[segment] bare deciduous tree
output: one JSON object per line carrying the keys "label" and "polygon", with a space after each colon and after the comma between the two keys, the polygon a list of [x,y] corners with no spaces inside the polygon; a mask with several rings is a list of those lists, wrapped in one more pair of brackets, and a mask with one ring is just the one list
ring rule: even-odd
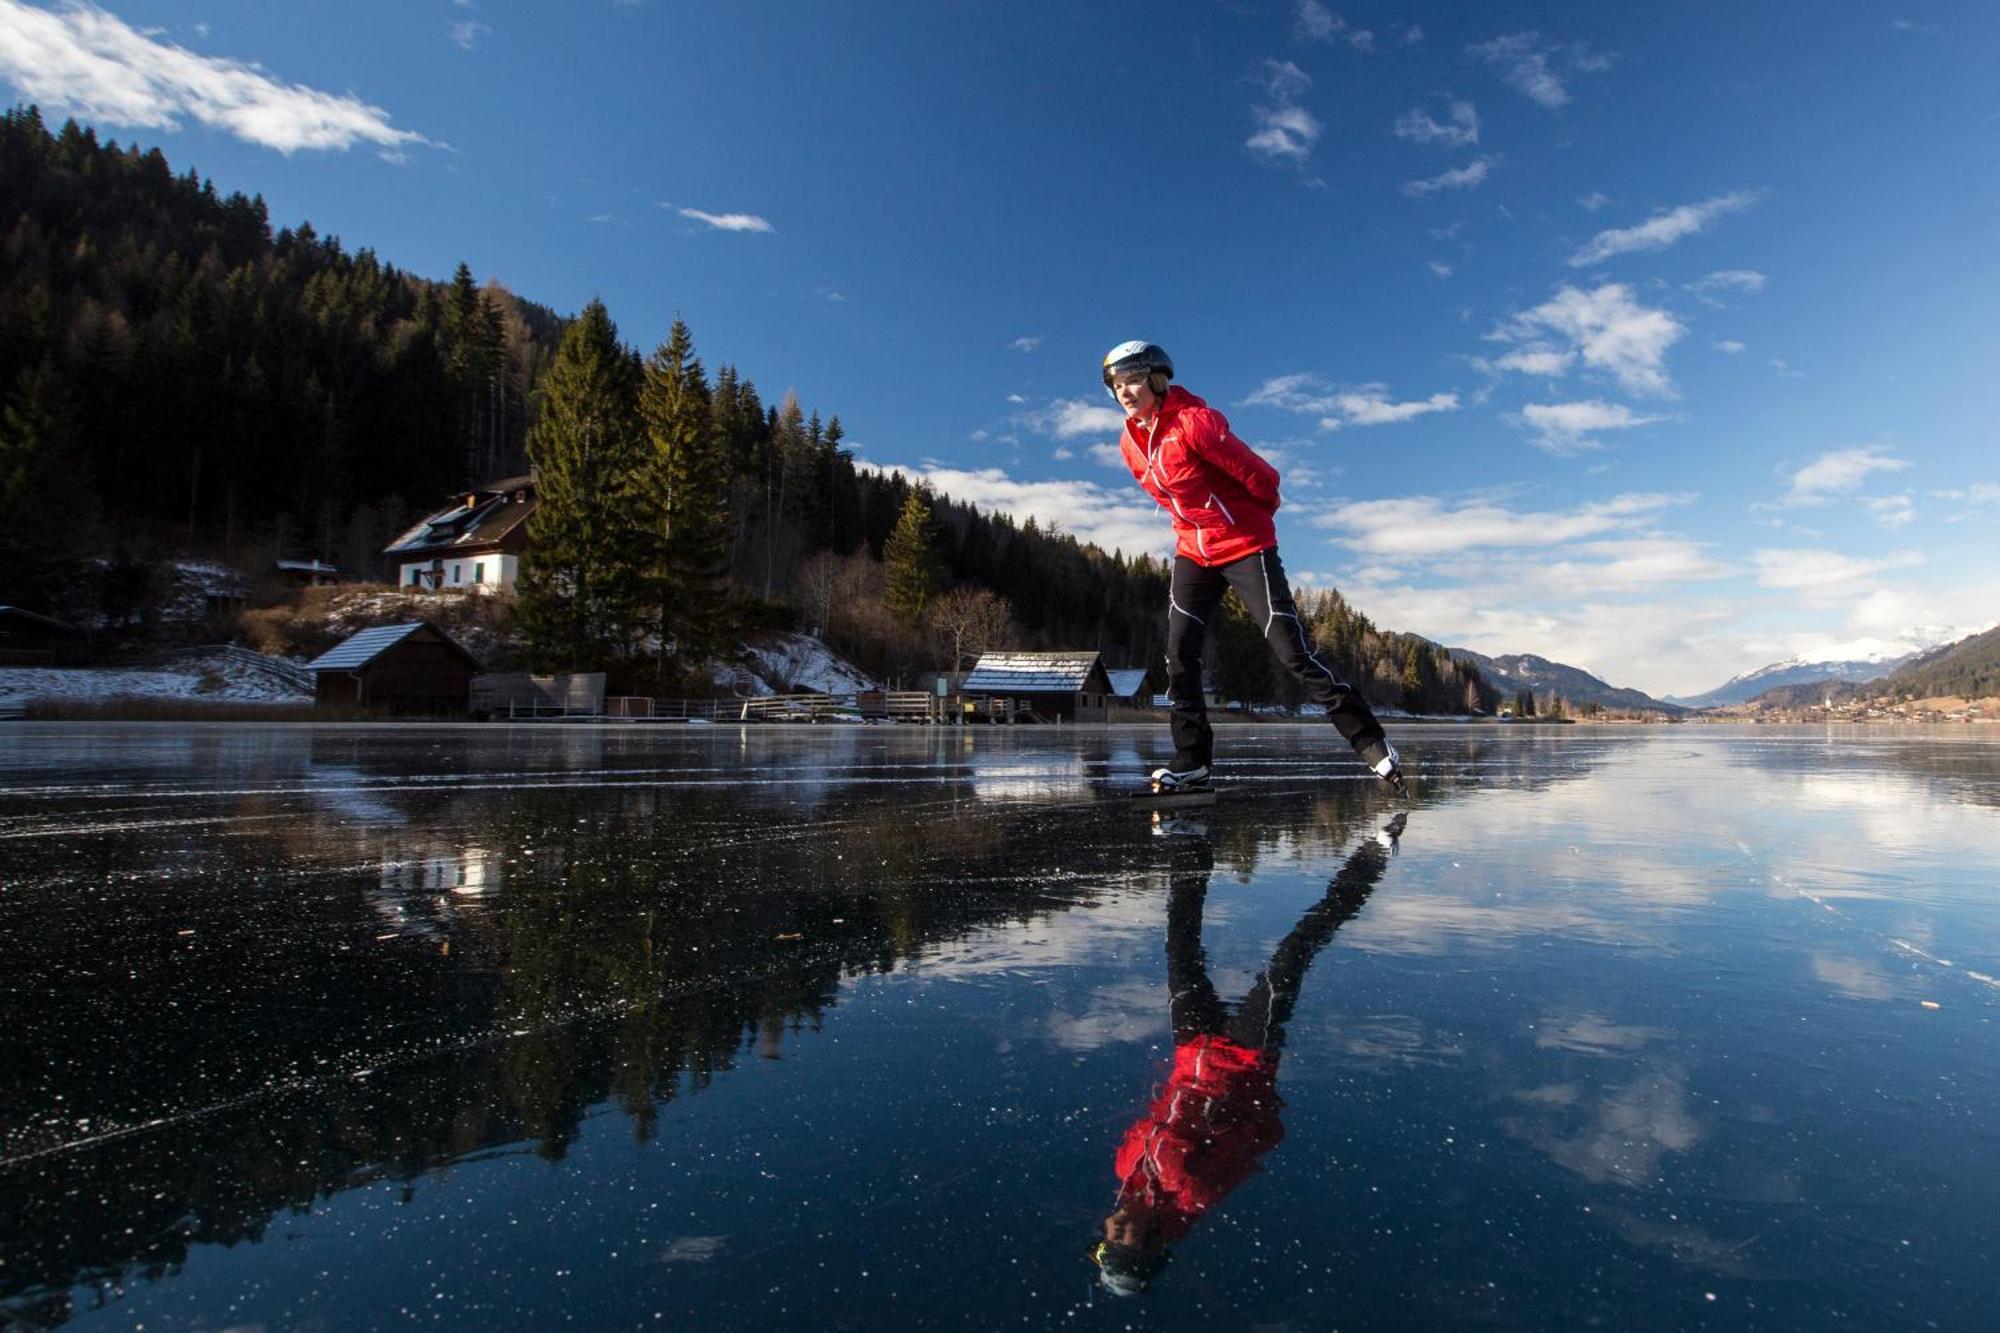
{"label": "bare deciduous tree", "polygon": [[961,586],[943,594],[932,603],[930,610],[931,627],[941,650],[949,648],[944,669],[953,672],[961,671],[968,656],[976,658],[980,653],[1004,646],[1012,640],[1014,630],[1010,602],[984,588]]}

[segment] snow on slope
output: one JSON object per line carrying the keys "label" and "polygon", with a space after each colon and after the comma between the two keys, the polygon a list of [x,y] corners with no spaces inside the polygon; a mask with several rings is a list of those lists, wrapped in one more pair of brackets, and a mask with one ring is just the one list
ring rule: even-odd
{"label": "snow on slope", "polygon": [[811,635],[792,633],[776,633],[763,636],[743,646],[758,676],[775,692],[811,691],[828,694],[841,694],[881,688],[878,684]]}
{"label": "snow on slope", "polygon": [[121,697],[195,699],[219,702],[291,704],[311,702],[311,694],[287,687],[222,652],[206,653],[189,653],[160,668],[0,668],[0,704],[23,704],[31,700],[98,701]]}

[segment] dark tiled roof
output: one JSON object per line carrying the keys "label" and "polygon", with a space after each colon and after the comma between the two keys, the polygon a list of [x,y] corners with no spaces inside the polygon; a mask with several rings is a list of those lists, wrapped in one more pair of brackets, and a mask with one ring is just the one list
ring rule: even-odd
{"label": "dark tiled roof", "polygon": [[[524,523],[535,507],[532,478],[526,476],[495,481],[468,493],[482,497],[469,507],[461,500],[429,515],[385,548],[384,554],[404,556],[451,552],[496,544]],[[526,502],[516,504],[511,496],[522,489],[529,492]]]}

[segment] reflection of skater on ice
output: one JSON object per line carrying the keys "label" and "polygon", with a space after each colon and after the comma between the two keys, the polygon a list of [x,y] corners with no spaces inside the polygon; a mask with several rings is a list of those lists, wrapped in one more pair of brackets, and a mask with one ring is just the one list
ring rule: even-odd
{"label": "reflection of skater on ice", "polygon": [[1143,1291],[1199,1217],[1223,1199],[1283,1137],[1276,1079],[1285,1030],[1309,965],[1340,925],[1357,914],[1386,868],[1408,818],[1400,813],[1376,836],[1364,840],[1276,949],[1246,997],[1232,1009],[1219,998],[1209,978],[1201,940],[1203,907],[1213,860],[1206,842],[1178,843],[1170,896],[1166,945],[1174,1057],[1166,1086],[1125,1136],[1117,1152],[1118,1200],[1091,1252],[1104,1288],[1121,1296]]}

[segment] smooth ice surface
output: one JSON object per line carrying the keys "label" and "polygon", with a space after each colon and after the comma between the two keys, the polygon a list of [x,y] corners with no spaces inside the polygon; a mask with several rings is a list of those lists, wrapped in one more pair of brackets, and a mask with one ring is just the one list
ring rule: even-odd
{"label": "smooth ice surface", "polygon": [[2000,909],[2000,748],[1977,729],[1890,731],[1404,727],[1395,737],[1419,779],[1396,845],[1382,831],[1397,807],[1322,727],[1224,730],[1221,802],[1161,827],[1105,787],[1165,751],[1156,729],[48,725],[0,729],[0,1324],[167,1328],[806,1327],[1988,1327],[2000,1298]]}

